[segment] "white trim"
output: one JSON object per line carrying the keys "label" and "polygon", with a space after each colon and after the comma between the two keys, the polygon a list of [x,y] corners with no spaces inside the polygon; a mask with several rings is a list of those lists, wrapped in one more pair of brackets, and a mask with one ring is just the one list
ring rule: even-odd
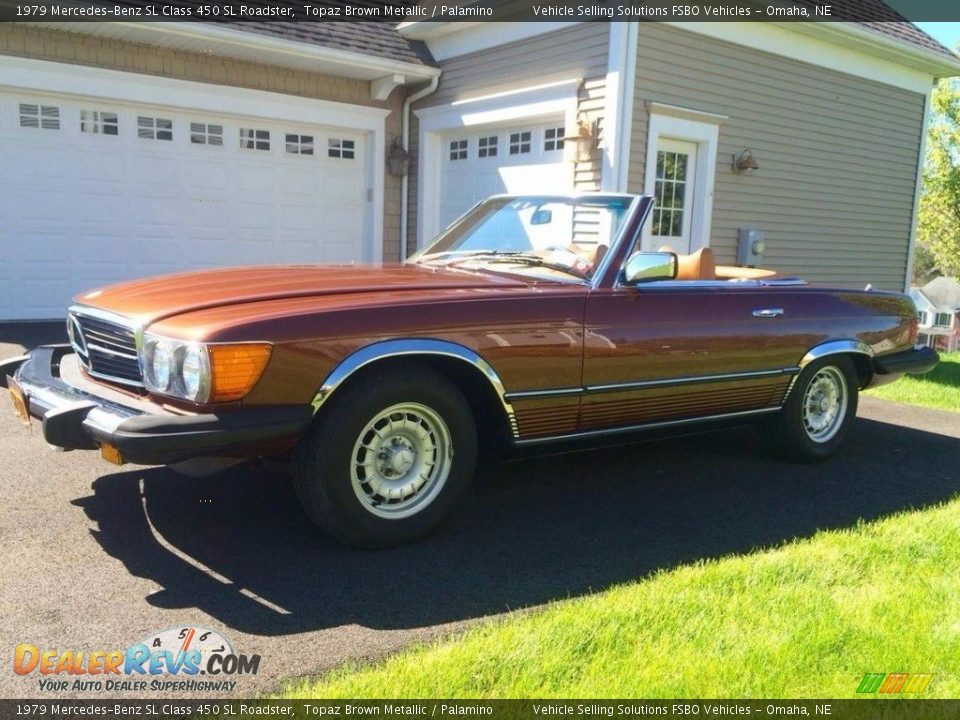
{"label": "white trim", "polygon": [[648,113],[666,116],[679,119],[683,119],[699,123],[720,125],[730,118],[729,116],[676,106],[648,100],[644,102]]}
{"label": "white trim", "polygon": [[626,188],[627,169],[629,165],[629,150],[632,127],[632,107],[637,48],[638,22],[615,22],[610,24],[608,67],[606,78],[606,95],[604,111],[604,139],[602,153],[601,189],[605,191],[624,192]]}
{"label": "white trim", "polygon": [[538,22],[444,22],[414,22],[402,24],[399,28],[400,33],[406,37],[426,41],[434,58],[439,62],[452,58],[489,49],[510,43],[524,40],[540,35],[575,26],[581,22],[563,21],[542,21]]}
{"label": "white trim", "polygon": [[505,125],[519,120],[534,121],[562,117],[566,127],[576,127],[578,78],[491,95],[413,111],[419,120],[418,211],[417,245],[421,247],[441,230],[439,216],[441,190],[442,134],[456,129],[490,125]]}
{"label": "white trim", "polygon": [[[690,252],[710,245],[710,237],[719,130],[719,122],[714,119],[723,117],[710,114],[711,122],[696,121],[687,117],[680,117],[675,114],[659,114],[651,110],[649,117],[644,183],[644,193],[653,194],[655,185],[657,147],[660,138],[668,138],[696,143],[698,147],[693,203],[690,228]],[[646,222],[642,232],[642,248],[650,249],[652,237],[651,222]],[[686,114],[697,115],[697,110],[683,110]]]}
{"label": "white trim", "polygon": [[252,117],[310,125],[347,128],[365,133],[368,150],[367,188],[371,203],[367,232],[369,257],[375,262],[382,260],[385,172],[383,159],[386,152],[385,123],[389,110],[372,107],[295,97],[262,91],[192,82],[89,67],[5,56],[0,56],[0,88],[26,94],[51,94],[73,98],[95,98],[139,105],[145,109],[168,107],[236,117]]}
{"label": "white trim", "polygon": [[908,292],[910,288],[914,264],[914,254],[916,245],[920,198],[922,190],[922,176],[925,160],[927,136],[931,112],[931,103],[933,88],[931,88],[925,97],[918,161],[915,183],[910,233],[909,238],[907,264],[904,281],[904,292]]}
{"label": "white trim", "polygon": [[[440,69],[430,66],[378,57],[363,53],[223,27],[219,24],[192,22],[122,22],[56,22],[54,29],[127,41],[199,52],[211,52],[223,56],[350,77],[369,80],[395,73],[406,75],[408,80],[420,82],[440,74]],[[49,23],[27,23],[46,29],[53,29]]]}
{"label": "white trim", "polygon": [[[829,26],[842,24],[823,22],[798,22],[781,25],[761,22],[665,22],[664,24],[691,32],[807,63],[839,72],[925,94],[929,88],[935,73],[931,69],[920,70],[869,52],[868,48],[862,43],[855,50],[839,44],[850,37],[849,33],[830,32]],[[912,57],[908,47],[897,42],[897,48],[902,51],[902,57]],[[882,37],[871,31],[872,40]],[[955,72],[960,73],[959,61]],[[943,64],[947,65],[949,61],[944,59]]]}

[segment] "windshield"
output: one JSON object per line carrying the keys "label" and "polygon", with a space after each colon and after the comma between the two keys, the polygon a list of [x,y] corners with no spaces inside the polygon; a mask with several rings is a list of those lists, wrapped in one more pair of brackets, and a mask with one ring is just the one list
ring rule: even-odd
{"label": "windshield", "polygon": [[590,278],[603,255],[617,237],[629,214],[632,198],[621,196],[586,196],[580,197],[527,196],[523,197],[494,197],[479,204],[451,225],[427,247],[410,258],[409,262],[428,264],[478,267],[495,265],[508,268],[512,271],[545,272],[583,279]]}

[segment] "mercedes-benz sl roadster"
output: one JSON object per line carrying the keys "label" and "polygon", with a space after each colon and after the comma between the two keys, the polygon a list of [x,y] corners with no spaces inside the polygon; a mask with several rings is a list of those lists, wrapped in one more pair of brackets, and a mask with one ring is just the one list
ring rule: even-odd
{"label": "mercedes-benz sl roadster", "polygon": [[186,473],[212,472],[235,463],[264,458],[289,458],[297,494],[309,517],[346,544],[381,548],[410,541],[432,530],[448,515],[471,482],[478,455],[498,449],[719,421],[756,421],[773,450],[803,462],[824,459],[839,449],[853,424],[859,389],[933,368],[937,353],[915,346],[918,320],[911,300],[899,293],[817,287],[761,269],[717,265],[708,247],[686,255],[641,249],[642,227],[653,203],[647,195],[591,194],[574,196],[495,196],[474,207],[404,264],[375,266],[262,266],[211,270],[146,279],[94,290],[77,297],[66,318],[70,344],[45,346],[0,364],[0,375],[21,418],[40,420],[46,442],[67,449],[96,449],[111,463],[169,464]]}

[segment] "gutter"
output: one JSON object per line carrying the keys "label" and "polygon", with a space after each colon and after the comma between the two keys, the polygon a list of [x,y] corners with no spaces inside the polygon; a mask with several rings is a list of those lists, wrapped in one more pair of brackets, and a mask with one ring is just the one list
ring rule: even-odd
{"label": "gutter", "polygon": [[[412,95],[408,96],[404,103],[402,111],[402,125],[401,136],[404,151],[409,151],[409,138],[410,112],[412,104],[434,93],[438,87],[440,76],[439,72],[431,78],[428,85]],[[401,258],[405,258],[408,232],[408,209],[409,201],[408,197],[409,173],[402,175],[401,184],[400,227],[400,250]]]}

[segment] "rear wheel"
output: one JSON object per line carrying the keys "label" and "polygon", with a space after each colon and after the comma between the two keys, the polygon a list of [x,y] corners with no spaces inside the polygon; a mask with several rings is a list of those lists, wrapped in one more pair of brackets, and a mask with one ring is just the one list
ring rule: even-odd
{"label": "rear wheel", "polygon": [[410,367],[399,370],[394,367],[370,373],[340,391],[322,410],[319,418],[294,455],[294,486],[308,517],[346,544],[363,548],[383,548],[409,542],[429,533],[447,517],[472,480],[477,451],[476,430],[470,409],[462,394],[448,379],[422,367]]}
{"label": "rear wheel", "polygon": [[831,356],[813,362],[800,373],[781,412],[769,419],[761,426],[771,450],[779,455],[800,461],[813,462],[825,459],[837,451],[844,442],[856,413],[858,402],[858,381],[854,366],[849,358],[842,356]]}

